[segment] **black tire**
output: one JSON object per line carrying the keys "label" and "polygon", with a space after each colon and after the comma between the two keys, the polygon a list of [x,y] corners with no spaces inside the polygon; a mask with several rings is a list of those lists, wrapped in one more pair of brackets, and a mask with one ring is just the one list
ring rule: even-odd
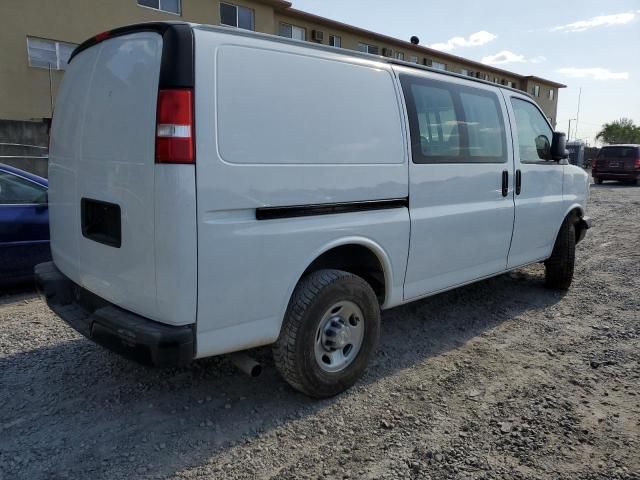
{"label": "black tire", "polygon": [[[297,286],[289,303],[279,338],[272,348],[276,367],[284,379],[295,389],[309,396],[317,398],[326,398],[339,394],[353,385],[363,374],[378,342],[380,330],[380,310],[376,295],[370,285],[363,279],[350,273],[338,270],[319,270],[304,277]],[[349,365],[339,372],[331,373],[324,371],[318,364],[314,350],[316,335],[321,321],[328,309],[337,302],[346,300],[355,303],[360,309],[364,317],[364,334],[359,352]]]}
{"label": "black tire", "polygon": [[603,183],[603,179],[598,177],[594,177],[594,182],[599,185]]}
{"label": "black tire", "polygon": [[567,290],[570,286],[572,282],[574,271],[576,238],[574,221],[574,217],[567,217],[563,223],[559,232],[550,258],[545,261],[545,283],[548,288],[560,290]]}

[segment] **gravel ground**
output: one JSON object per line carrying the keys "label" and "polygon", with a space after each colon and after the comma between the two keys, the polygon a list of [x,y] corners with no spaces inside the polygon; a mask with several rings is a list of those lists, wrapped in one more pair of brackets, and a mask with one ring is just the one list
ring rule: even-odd
{"label": "gravel ground", "polygon": [[0,297],[0,479],[97,478],[262,479],[347,478],[640,479],[640,188],[607,184],[592,187],[590,213],[597,225],[578,248],[576,276],[572,289],[564,295],[543,289],[543,269],[540,264],[384,313],[381,345],[367,376],[352,390],[334,399],[316,402],[294,392],[277,376],[267,348],[255,352],[266,364],[264,376],[253,380],[236,371],[224,358],[209,359],[180,370],[150,370],[130,363],[80,337],[52,314],[32,291]]}

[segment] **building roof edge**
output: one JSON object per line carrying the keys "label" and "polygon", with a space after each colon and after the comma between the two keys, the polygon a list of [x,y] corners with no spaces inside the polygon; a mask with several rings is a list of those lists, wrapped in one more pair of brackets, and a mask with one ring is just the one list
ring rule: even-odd
{"label": "building roof edge", "polygon": [[566,88],[566,85],[554,81],[531,75],[523,75],[507,70],[502,69],[495,67],[463,57],[451,54],[427,47],[419,45],[415,45],[408,41],[389,36],[351,25],[290,7],[278,12],[286,15],[330,26],[371,37],[374,37],[385,42],[401,46],[408,49],[430,55],[462,63],[466,63],[489,71],[503,75],[509,75],[518,78],[522,80],[533,79],[543,82],[558,88]]}

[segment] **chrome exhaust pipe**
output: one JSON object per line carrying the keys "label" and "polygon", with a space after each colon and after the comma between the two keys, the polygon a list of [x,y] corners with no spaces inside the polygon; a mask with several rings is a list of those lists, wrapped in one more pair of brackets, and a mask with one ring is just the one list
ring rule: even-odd
{"label": "chrome exhaust pipe", "polygon": [[262,365],[247,354],[241,352],[237,352],[228,355],[229,360],[241,371],[251,377],[255,378],[261,375],[262,371]]}

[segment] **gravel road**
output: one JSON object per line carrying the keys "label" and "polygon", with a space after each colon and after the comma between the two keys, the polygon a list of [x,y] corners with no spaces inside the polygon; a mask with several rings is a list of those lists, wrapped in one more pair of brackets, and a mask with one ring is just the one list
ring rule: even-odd
{"label": "gravel road", "polygon": [[241,374],[223,358],[200,361],[185,369],[151,370],[135,365],[85,340],[56,318],[33,292],[15,292],[0,298],[0,479],[78,478],[279,479],[333,478],[482,479],[640,479],[640,188],[613,184],[592,187],[590,213],[597,225],[578,248],[575,284],[565,296],[543,288],[543,267],[537,265],[383,313],[381,345],[367,376],[345,395],[318,403],[294,392],[277,376],[267,348],[255,352],[266,364],[264,376],[254,380]]}

